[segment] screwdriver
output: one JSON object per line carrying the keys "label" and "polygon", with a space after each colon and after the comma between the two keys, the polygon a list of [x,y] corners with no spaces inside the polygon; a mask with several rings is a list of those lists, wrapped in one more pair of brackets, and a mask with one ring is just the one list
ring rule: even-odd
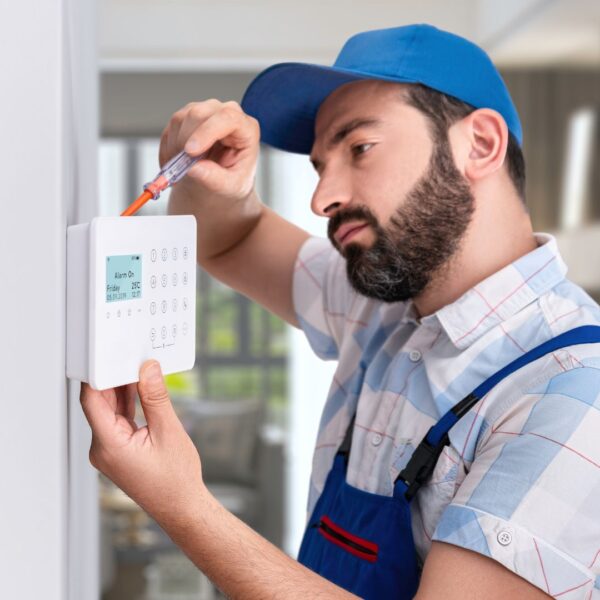
{"label": "screwdriver", "polygon": [[132,216],[150,199],[157,200],[162,192],[169,187],[176,183],[185,176],[189,169],[198,161],[204,157],[206,152],[196,157],[192,157],[184,151],[182,151],[164,165],[155,178],[143,186],[144,192],[130,205],[121,213],[121,216]]}

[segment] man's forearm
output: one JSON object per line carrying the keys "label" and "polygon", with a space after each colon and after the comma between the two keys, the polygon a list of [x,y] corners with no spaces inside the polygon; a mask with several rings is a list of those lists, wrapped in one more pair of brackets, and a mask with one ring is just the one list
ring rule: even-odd
{"label": "man's forearm", "polygon": [[264,207],[254,190],[246,199],[233,201],[208,197],[200,199],[194,197],[193,192],[185,186],[185,182],[180,182],[171,192],[168,209],[169,214],[192,214],[196,217],[197,225],[197,258],[199,263],[203,265],[204,260],[213,258],[231,249],[244,239],[257,224],[261,217]]}
{"label": "man's forearm", "polygon": [[[242,200],[235,200],[205,196],[201,198],[195,197],[184,187],[176,187],[171,195],[169,211],[176,214],[194,214],[197,220],[198,232],[198,262],[204,270],[220,281],[263,306],[292,325],[297,326],[292,294],[293,273],[300,248],[309,236],[307,232],[289,222],[261,203],[257,195],[253,192]],[[178,186],[187,183],[183,180]]]}
{"label": "man's forearm", "polygon": [[356,598],[354,596],[311,571],[289,557],[251,529],[229,512],[205,489],[198,497],[198,501],[185,519],[168,516],[160,524],[175,542],[187,555],[229,598],[266,598],[287,600],[313,598]]}

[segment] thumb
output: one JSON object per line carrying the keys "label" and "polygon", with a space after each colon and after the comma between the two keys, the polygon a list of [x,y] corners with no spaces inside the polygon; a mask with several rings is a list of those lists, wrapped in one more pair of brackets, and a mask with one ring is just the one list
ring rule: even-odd
{"label": "thumb", "polygon": [[248,194],[245,190],[247,181],[253,182],[253,177],[249,177],[246,173],[244,169],[236,169],[234,165],[226,166],[210,160],[201,160],[191,168],[188,174],[199,181],[208,190],[223,195],[240,195],[239,190],[243,190],[241,195],[242,197]]}
{"label": "thumb", "polygon": [[149,430],[160,435],[161,430],[171,427],[174,421],[179,421],[174,410],[165,385],[160,365],[156,360],[149,360],[144,363],[140,370],[140,377],[138,385],[138,392],[144,414]]}
{"label": "thumb", "polygon": [[227,175],[227,171],[216,162],[208,159],[202,159],[192,166],[188,172],[188,176],[189,176],[200,181],[202,185],[212,191],[219,190],[223,187],[223,177]]}

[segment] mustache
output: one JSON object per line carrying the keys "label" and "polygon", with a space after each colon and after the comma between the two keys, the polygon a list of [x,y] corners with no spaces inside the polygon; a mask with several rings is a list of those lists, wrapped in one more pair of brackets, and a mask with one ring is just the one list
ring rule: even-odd
{"label": "mustache", "polygon": [[351,208],[339,210],[330,219],[328,223],[327,232],[328,237],[332,244],[337,248],[338,246],[334,236],[341,225],[347,222],[358,220],[363,221],[377,231],[381,229],[378,220],[368,207],[359,205]]}

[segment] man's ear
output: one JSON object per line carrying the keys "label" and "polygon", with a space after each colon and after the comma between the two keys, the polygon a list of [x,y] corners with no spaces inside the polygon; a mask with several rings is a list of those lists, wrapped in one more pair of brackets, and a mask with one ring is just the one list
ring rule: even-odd
{"label": "man's ear", "polygon": [[463,119],[463,133],[469,146],[468,153],[464,165],[464,172],[466,177],[473,182],[480,180],[499,170],[504,163],[507,149],[509,133],[506,123],[499,113],[491,109],[484,108],[476,110]]}

